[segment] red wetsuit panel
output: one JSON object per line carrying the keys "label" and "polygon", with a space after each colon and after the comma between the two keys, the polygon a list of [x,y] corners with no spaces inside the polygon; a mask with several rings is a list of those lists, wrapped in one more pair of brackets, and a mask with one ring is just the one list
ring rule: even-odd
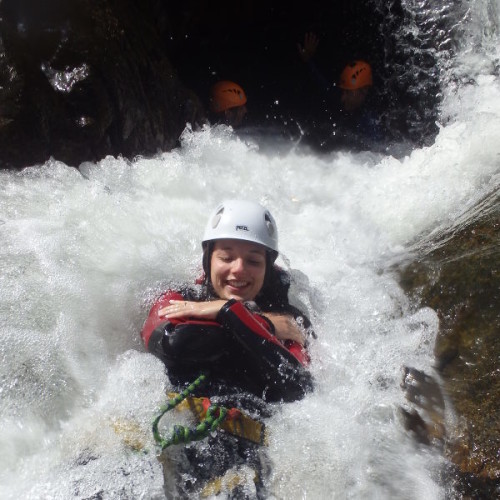
{"label": "red wetsuit panel", "polygon": [[271,333],[272,323],[260,314],[249,311],[242,302],[230,300],[221,308],[216,321],[196,318],[170,319],[157,315],[160,309],[170,304],[170,300],[186,300],[181,293],[170,291],[161,296],[152,307],[141,333],[145,345],[148,350],[163,360],[170,375],[188,378],[201,370],[210,371],[214,376],[228,381],[235,380],[237,384],[248,387],[255,394],[269,400],[282,400],[289,401],[299,399],[312,388],[312,378],[306,368],[309,360],[307,353],[300,344],[290,341],[282,342]]}
{"label": "red wetsuit panel", "polygon": [[254,382],[260,385],[267,400],[279,400],[290,401],[300,399],[313,388],[312,376],[305,367],[303,354],[298,355],[296,346],[293,350],[287,349],[275,336],[271,334],[241,302],[230,300],[223,306],[218,315],[217,320],[231,333],[231,337],[240,345],[240,351],[245,364]]}
{"label": "red wetsuit panel", "polygon": [[288,341],[282,342],[269,331],[266,320],[259,315],[251,313],[241,302],[236,302],[230,306],[230,310],[244,323],[246,327],[250,329],[253,333],[274,344],[280,348],[285,349],[289,352],[303,365],[309,364],[309,357],[303,347],[298,343],[294,341]]}
{"label": "red wetsuit panel", "polygon": [[[164,307],[170,305],[170,300],[184,300],[184,297],[180,293],[169,291],[165,293],[154,303],[144,324],[141,333],[141,337],[147,350],[152,332],[162,323],[166,321],[164,316],[159,317],[158,311]],[[171,321],[175,323],[175,320]]]}
{"label": "red wetsuit panel", "polygon": [[148,349],[149,341],[152,333],[159,325],[168,321],[174,325],[183,323],[220,326],[217,322],[208,320],[184,318],[170,319],[167,320],[165,316],[161,316],[158,314],[159,310],[169,305],[170,305],[170,300],[177,300],[184,301],[185,299],[179,292],[169,291],[159,297],[159,299],[154,303],[144,324],[141,333],[141,337],[145,345],[146,349]]}
{"label": "red wetsuit panel", "polygon": [[310,362],[310,358],[305,348],[299,343],[295,341],[290,340],[286,340],[284,343],[285,346],[296,359],[304,366],[308,366]]}

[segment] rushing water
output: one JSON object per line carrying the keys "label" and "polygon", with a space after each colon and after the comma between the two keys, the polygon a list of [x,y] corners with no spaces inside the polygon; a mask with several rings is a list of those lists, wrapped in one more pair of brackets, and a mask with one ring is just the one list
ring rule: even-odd
{"label": "rushing water", "polygon": [[[0,320],[2,336],[0,351],[0,498],[164,498],[163,471],[154,448],[149,426],[169,387],[162,363],[144,351],[138,334],[153,298],[171,281],[192,281],[200,273],[200,241],[208,211],[225,198],[255,199],[269,208],[278,222],[282,263],[294,276],[293,296],[307,307],[319,339],[311,346],[317,390],[302,401],[284,405],[269,422],[269,454],[273,465],[267,488],[277,498],[381,498],[438,499],[453,494],[442,473],[446,461],[436,449],[419,447],[403,428],[398,409],[406,404],[400,385],[403,366],[409,365],[433,374],[433,349],[439,318],[432,309],[415,309],[403,292],[389,266],[415,248],[415,241],[452,225],[474,203],[500,186],[500,87],[498,79],[498,2],[475,2],[471,10],[464,43],[453,64],[451,82],[444,87],[440,129],[433,144],[401,158],[372,153],[334,153],[318,157],[297,145],[269,137],[241,140],[224,126],[184,133],[181,147],[152,159],[125,160],[110,158],[75,169],[54,161],[17,172],[0,172]],[[130,442],[140,443],[149,453],[131,451]]]}

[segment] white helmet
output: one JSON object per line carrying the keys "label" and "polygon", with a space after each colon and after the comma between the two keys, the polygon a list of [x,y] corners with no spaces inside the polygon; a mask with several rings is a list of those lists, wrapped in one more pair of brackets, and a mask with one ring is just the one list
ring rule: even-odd
{"label": "white helmet", "polygon": [[202,243],[203,244],[209,241],[223,239],[237,239],[257,243],[262,245],[275,252],[278,252],[278,234],[275,220],[267,209],[255,202],[239,200],[227,200],[219,205],[210,216],[205,231]]}

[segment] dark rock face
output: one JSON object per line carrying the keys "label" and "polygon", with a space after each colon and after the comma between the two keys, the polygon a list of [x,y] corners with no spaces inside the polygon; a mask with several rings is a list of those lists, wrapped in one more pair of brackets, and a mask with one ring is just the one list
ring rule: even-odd
{"label": "dark rock face", "polygon": [[[167,44],[175,66],[182,78],[205,102],[209,85],[220,79],[232,80],[242,85],[248,97],[248,124],[283,128],[289,137],[300,130],[312,139],[312,145],[325,144],[315,150],[330,151],[352,146],[349,140],[341,141],[342,114],[339,110],[340,91],[335,84],[347,62],[357,59],[368,60],[374,71],[374,83],[370,97],[372,107],[387,141],[409,141],[416,144],[430,143],[435,135],[440,82],[436,70],[437,58],[444,56],[442,38],[450,35],[451,26],[456,25],[454,9],[441,6],[438,19],[427,2],[419,2],[417,7],[398,0],[339,0],[329,3],[322,0],[310,0],[306,3],[282,0],[270,2],[242,0],[218,7],[210,2],[194,1],[173,4],[167,8],[169,20],[177,20],[168,31]],[[313,32],[320,40],[313,60],[317,73],[298,58],[297,44],[304,44],[304,34]],[[327,93],[318,83],[318,72],[330,89]],[[445,49],[452,51],[451,42]]]}
{"label": "dark rock face", "polygon": [[445,417],[445,403],[441,388],[435,378],[419,370],[409,367],[404,367],[404,373],[401,387],[405,394],[406,398],[411,405],[410,409],[400,408],[406,430],[412,433],[415,439],[419,442],[426,445],[435,444],[441,448],[446,436]]}
{"label": "dark rock face", "polygon": [[[439,84],[434,68],[443,51],[439,38],[449,36],[450,26],[456,25],[451,8],[449,22],[442,8],[439,20],[431,17],[433,8],[401,4],[400,0],[340,0],[330,5],[318,0],[307,2],[238,1],[224,6],[197,0],[174,2],[155,0],[0,0],[0,168],[19,168],[54,157],[71,165],[77,165],[84,160],[95,161],[109,154],[130,157],[153,154],[173,147],[186,124],[204,123],[210,85],[221,78],[241,83],[250,100],[247,123],[251,126],[278,127],[290,137],[305,130],[318,143],[326,137],[329,150],[338,149],[339,92],[336,87],[325,97],[297,52],[297,43],[303,43],[305,32],[315,32],[321,41],[315,61],[329,85],[335,82],[346,63],[354,59],[367,59],[374,68],[373,102],[388,139],[422,144],[431,141],[435,131]],[[403,26],[409,19],[413,25],[408,30]]]}
{"label": "dark rock face", "polygon": [[84,160],[95,161],[109,154],[131,157],[169,149],[174,146],[186,123],[202,120],[203,108],[196,96],[182,85],[167,57],[157,29],[157,21],[150,1],[136,2],[132,0],[75,0],[67,3],[62,0],[3,0],[0,4],[1,27],[4,55],[0,62],[3,79],[0,95],[0,131],[1,167],[22,167],[35,162],[42,162],[52,156],[71,165],[77,165]]}
{"label": "dark rock face", "polygon": [[456,429],[449,429],[447,440],[447,454],[457,467],[458,479],[457,489],[468,498],[498,498],[500,479],[500,415],[500,374],[498,362],[500,354],[500,196],[497,192],[492,194],[471,212],[482,213],[479,220],[470,219],[432,244],[431,250],[402,271],[402,281],[405,288],[420,303],[431,307],[438,312],[440,319],[440,332],[435,348],[437,367],[444,383],[444,388],[460,420]]}

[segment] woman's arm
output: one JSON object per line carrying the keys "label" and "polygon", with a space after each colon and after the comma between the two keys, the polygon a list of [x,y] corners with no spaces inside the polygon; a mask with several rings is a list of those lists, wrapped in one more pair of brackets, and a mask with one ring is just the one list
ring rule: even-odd
{"label": "woman's arm", "polygon": [[275,334],[277,338],[283,341],[292,341],[304,346],[306,342],[306,331],[300,326],[292,315],[280,313],[269,312],[261,314],[270,320],[274,326],[275,330]]}
{"label": "woman's arm", "polygon": [[301,348],[305,356],[286,348],[279,339],[270,332],[260,320],[245,307],[243,303],[231,299],[221,309],[216,320],[225,327],[245,351],[244,359],[248,361],[248,367],[253,377],[260,380],[265,392],[265,399],[291,401],[300,399],[313,388],[312,376],[305,366],[308,361],[307,353]]}
{"label": "woman's arm", "polygon": [[238,369],[255,385],[259,386],[266,399],[291,401],[301,399],[312,387],[312,377],[305,367],[309,361],[307,353],[301,344],[288,339],[284,343],[269,330],[274,330],[272,321],[262,315],[250,312],[243,303],[234,300],[228,301],[221,300],[202,302],[185,301],[181,294],[171,292],[162,296],[152,308],[141,334],[148,351],[161,358],[169,370],[187,370],[209,368],[219,363],[224,356],[228,356],[237,361]]}
{"label": "woman's arm", "polygon": [[170,300],[184,300],[183,296],[179,293],[174,291],[168,291],[160,296],[158,300],[153,305],[145,322],[141,331],[141,337],[147,350],[149,350],[149,344],[154,331],[161,325],[166,322],[164,315],[162,315],[160,311],[170,304]]}
{"label": "woman's arm", "polygon": [[[271,322],[271,327],[276,338],[282,342],[281,344],[297,358],[301,364],[306,365],[309,363],[309,358],[304,347],[306,343],[306,332],[291,314],[267,312],[257,315],[253,314],[254,317],[260,320],[262,316]],[[223,306],[228,302],[225,300],[219,300],[199,302],[180,300],[178,298],[169,300],[167,305],[158,310],[158,314],[171,320],[185,318],[195,318],[215,320]]]}
{"label": "woman's arm", "polygon": [[[176,369],[188,370],[193,369],[199,370],[219,361],[227,352],[227,334],[218,322],[207,319],[190,319],[180,314],[165,315],[164,310],[170,308],[172,300],[179,304],[196,304],[195,302],[185,301],[183,296],[177,292],[169,291],[160,297],[151,309],[141,332],[141,336],[147,350],[161,359],[169,370]],[[198,304],[210,304],[207,302]]]}
{"label": "woman's arm", "polygon": [[303,326],[299,324],[293,316],[289,314],[277,313],[263,313],[263,316],[267,318],[274,325],[274,332],[277,338],[282,341],[284,346],[300,361],[302,365],[306,366],[309,364],[310,360],[306,347],[307,343],[306,330]]}
{"label": "woman's arm", "polygon": [[215,320],[220,310],[227,301],[225,300],[203,301],[202,302],[188,301],[184,300],[181,295],[180,299],[176,297],[168,300],[168,304],[164,304],[163,306],[158,312],[159,316],[164,316],[169,319],[177,319],[190,317],[193,318],[200,318],[212,320]]}

